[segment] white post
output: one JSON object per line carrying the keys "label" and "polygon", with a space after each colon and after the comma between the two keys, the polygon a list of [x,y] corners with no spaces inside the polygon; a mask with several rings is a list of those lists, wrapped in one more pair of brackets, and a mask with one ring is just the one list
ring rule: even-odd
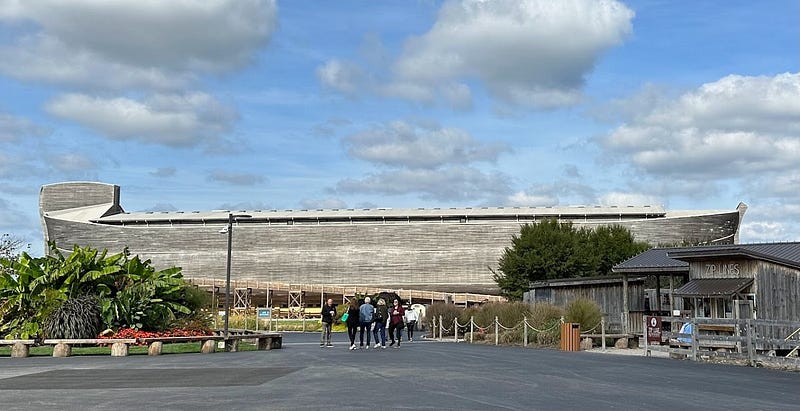
{"label": "white post", "polygon": [[454,342],[458,342],[458,325],[457,318],[454,318]]}
{"label": "white post", "polygon": [[432,321],[431,330],[433,339],[436,339],[436,327],[437,325],[435,316],[434,318],[433,316]]}
{"label": "white post", "polygon": [[495,344],[496,346],[499,345],[499,320],[497,316],[495,318]]}
{"label": "white post", "polygon": [[643,328],[644,346],[644,350],[645,356],[650,356],[649,347],[648,348],[647,321],[647,317],[643,316],[642,322]]}
{"label": "white post", "polygon": [[524,317],[523,323],[524,333],[524,347],[527,347],[528,343],[528,332],[527,327],[528,329],[527,317]]}
{"label": "white post", "polygon": [[605,333],[605,319],[603,318],[601,318],[601,334],[602,344],[601,342],[602,350],[605,351],[606,350]]}
{"label": "white post", "polygon": [[474,327],[474,316],[471,316],[470,321],[470,343],[474,342],[473,341]]}
{"label": "white post", "polygon": [[441,314],[439,317],[439,340],[441,341],[443,337],[443,317]]}

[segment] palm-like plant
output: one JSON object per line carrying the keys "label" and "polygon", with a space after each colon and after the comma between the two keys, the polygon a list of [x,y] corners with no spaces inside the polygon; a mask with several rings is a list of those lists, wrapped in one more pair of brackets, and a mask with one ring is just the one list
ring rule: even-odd
{"label": "palm-like plant", "polygon": [[39,258],[33,258],[23,252],[17,260],[0,259],[0,264],[7,269],[0,271],[0,334],[16,338],[28,338],[40,336],[45,319],[54,312],[71,312],[61,307],[67,301],[83,296],[94,296],[100,309],[103,326],[111,328],[125,327],[155,330],[166,328],[177,316],[189,314],[191,310],[183,304],[183,291],[187,286],[178,267],[157,271],[152,266],[150,260],[143,261],[137,256],[131,257],[127,249],[120,253],[109,256],[106,251],[99,252],[94,249],[75,246],[67,258],[56,247],[54,243],[50,243],[50,255]]}

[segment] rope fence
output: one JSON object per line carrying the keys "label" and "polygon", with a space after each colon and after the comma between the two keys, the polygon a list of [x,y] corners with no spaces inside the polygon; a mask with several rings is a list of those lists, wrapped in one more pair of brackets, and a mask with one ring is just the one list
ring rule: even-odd
{"label": "rope fence", "polygon": [[[521,326],[523,335],[523,346],[527,347],[529,343],[529,330],[536,334],[544,334],[552,332],[561,326],[565,322],[562,316],[559,321],[548,328],[540,329],[535,327],[530,324],[527,317],[523,317],[523,320],[512,326],[508,326],[501,324],[497,315],[490,325],[480,325],[475,322],[474,316],[470,317],[469,321],[463,324],[458,322],[458,318],[454,318],[450,324],[448,321],[448,327],[445,327],[445,322],[442,315],[437,318],[433,317],[431,330],[433,334],[432,338],[440,341],[444,340],[444,335],[448,336],[452,334],[454,343],[459,341],[459,330],[464,330],[462,333],[463,341],[474,342],[474,336],[476,331],[480,334],[484,334],[493,327],[494,331],[495,346],[500,344],[499,338],[501,330],[508,332],[518,330]],[[598,327],[602,327],[604,332],[604,320],[602,320],[587,332],[594,332]]]}

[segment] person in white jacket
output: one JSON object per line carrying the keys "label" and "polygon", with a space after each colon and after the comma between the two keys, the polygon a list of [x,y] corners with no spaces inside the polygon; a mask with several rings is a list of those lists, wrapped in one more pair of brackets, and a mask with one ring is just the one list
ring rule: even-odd
{"label": "person in white jacket", "polygon": [[409,306],[405,311],[405,321],[407,329],[407,341],[413,341],[413,335],[416,323],[418,319],[418,314],[414,309]]}

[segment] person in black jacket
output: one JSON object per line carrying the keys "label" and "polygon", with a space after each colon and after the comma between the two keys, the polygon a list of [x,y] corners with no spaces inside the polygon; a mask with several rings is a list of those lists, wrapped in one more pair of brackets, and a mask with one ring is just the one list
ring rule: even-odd
{"label": "person in black jacket", "polygon": [[331,340],[331,331],[332,325],[336,316],[336,306],[333,301],[333,299],[328,299],[326,305],[322,307],[321,312],[322,333],[321,336],[320,347],[333,347]]}
{"label": "person in black jacket", "polygon": [[354,297],[349,304],[347,313],[348,315],[346,322],[348,333],[349,338],[351,343],[350,350],[354,350],[357,348],[355,344],[355,340],[357,332],[360,322],[359,313],[360,315],[359,306],[357,301]]}
{"label": "person in black jacket", "polygon": [[386,348],[386,327],[389,317],[388,312],[388,308],[384,299],[379,297],[376,309],[375,309],[373,334],[375,343],[374,349],[380,347],[384,349]]}

